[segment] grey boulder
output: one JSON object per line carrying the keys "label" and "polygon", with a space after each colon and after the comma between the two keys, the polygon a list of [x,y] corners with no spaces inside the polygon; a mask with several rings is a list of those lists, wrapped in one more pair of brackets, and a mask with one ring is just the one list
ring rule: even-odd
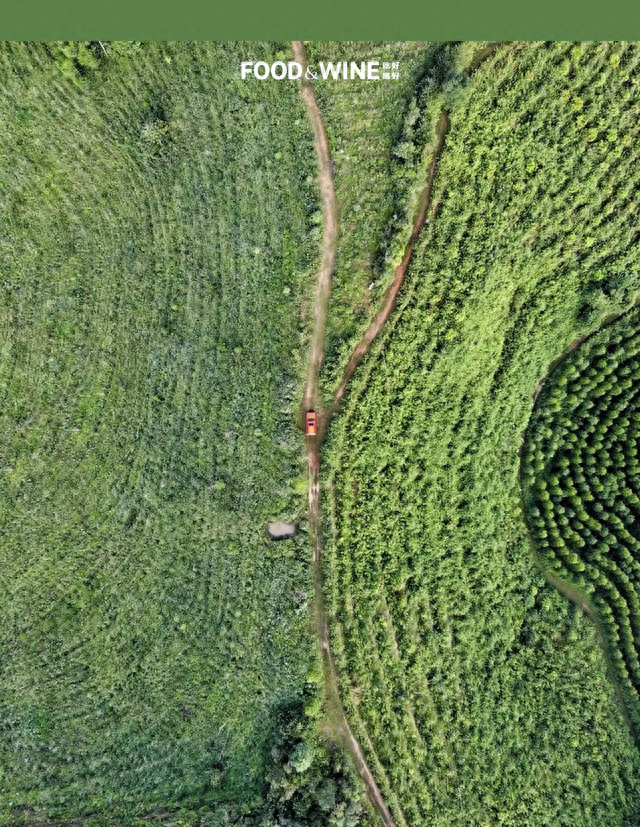
{"label": "grey boulder", "polygon": [[287,523],[278,521],[268,523],[267,528],[270,537],[275,540],[286,539],[294,536],[296,532],[296,525],[293,523]]}

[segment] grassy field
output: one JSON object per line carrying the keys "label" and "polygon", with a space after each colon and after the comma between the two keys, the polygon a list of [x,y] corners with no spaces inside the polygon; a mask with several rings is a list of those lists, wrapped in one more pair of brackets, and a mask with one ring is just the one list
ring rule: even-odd
{"label": "grassy field", "polygon": [[[451,110],[451,126],[439,167],[429,223],[422,235],[395,315],[354,380],[342,414],[334,421],[324,455],[331,524],[327,531],[326,575],[334,653],[349,717],[399,826],[632,827],[640,821],[640,758],[608,674],[606,660],[591,620],[546,582],[534,562],[520,500],[519,458],[535,390],[550,363],[578,337],[598,328],[607,315],[627,309],[640,288],[640,250],[637,227],[639,168],[640,49],[635,44],[533,44],[504,46],[466,83],[452,83],[444,93]],[[390,243],[378,234],[380,250]]]}
{"label": "grassy field", "polygon": [[311,577],[305,533],[284,545],[266,539],[266,520],[299,517],[305,503],[298,493],[303,444],[294,426],[301,360],[300,300],[309,287],[317,254],[315,171],[311,136],[295,84],[239,80],[240,59],[273,60],[280,45],[159,44],[119,49],[89,67],[37,45],[12,44],[0,49],[0,464],[0,825],[38,817],[105,813],[125,823],[127,814],[237,803],[240,811],[260,802],[280,709],[307,695],[317,667],[310,613]]}

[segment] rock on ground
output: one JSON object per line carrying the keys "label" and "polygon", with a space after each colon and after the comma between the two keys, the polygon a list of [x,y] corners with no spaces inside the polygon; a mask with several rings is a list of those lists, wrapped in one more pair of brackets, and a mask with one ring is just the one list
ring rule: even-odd
{"label": "rock on ground", "polygon": [[294,536],[296,532],[296,527],[294,523],[287,523],[279,521],[268,523],[267,529],[271,538],[276,540],[289,538]]}

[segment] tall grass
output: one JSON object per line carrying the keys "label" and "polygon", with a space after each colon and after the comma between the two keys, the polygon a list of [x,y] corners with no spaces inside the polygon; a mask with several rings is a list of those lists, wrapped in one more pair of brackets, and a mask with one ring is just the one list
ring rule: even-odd
{"label": "tall grass", "polygon": [[315,661],[308,597],[312,588],[304,534],[288,545],[268,543],[266,520],[297,517],[304,505],[293,489],[301,472],[302,444],[293,427],[301,341],[300,304],[318,248],[309,220],[316,208],[312,141],[295,85],[239,80],[240,59],[272,60],[278,44],[149,44],[104,60],[84,78],[67,79],[43,44],[6,44],[0,52],[0,750],[0,824],[13,823],[25,806],[49,818],[88,813],[133,813],[234,801],[248,807],[261,798],[276,709],[301,696]]}

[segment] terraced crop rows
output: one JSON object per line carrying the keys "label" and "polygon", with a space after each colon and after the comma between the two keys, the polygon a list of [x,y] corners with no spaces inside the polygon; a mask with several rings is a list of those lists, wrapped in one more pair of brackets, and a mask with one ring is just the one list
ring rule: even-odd
{"label": "terraced crop rows", "polygon": [[638,460],[638,437],[640,430],[640,311],[634,310],[590,339],[562,362],[550,377],[539,400],[528,429],[523,458],[523,488],[526,512],[534,543],[544,565],[591,598],[611,654],[612,665],[636,727],[640,725],[640,663],[638,658],[640,643],[640,542],[637,524],[640,517],[640,464]]}
{"label": "terraced crop rows", "polygon": [[627,309],[639,288],[640,256],[637,226],[640,51],[636,44],[557,44],[505,45],[451,101],[451,125],[439,167],[429,224],[424,230],[389,330],[356,375],[343,413],[334,420],[323,460],[332,518],[326,544],[327,586],[333,649],[348,714],[398,824],[456,827],[469,824],[634,826],[640,816],[640,760],[607,674],[606,662],[591,622],[544,581],[533,561],[520,505],[519,452],[539,377],[572,340],[598,327],[607,315]]}
{"label": "terraced crop rows", "polygon": [[293,398],[298,388],[299,315],[303,282],[317,252],[309,215],[316,210],[312,138],[294,85],[239,81],[240,59],[274,60],[273,47],[260,44],[147,44],[129,57],[109,58],[81,85],[68,82],[40,44],[5,44],[0,51],[0,682],[0,824],[14,823],[26,805],[51,818],[92,812],[118,815],[225,801],[260,802],[275,708],[300,694],[316,650],[307,609],[312,588],[304,536],[277,550],[266,538],[266,519],[294,517],[304,505],[291,483],[301,473],[302,445],[293,424]]}

